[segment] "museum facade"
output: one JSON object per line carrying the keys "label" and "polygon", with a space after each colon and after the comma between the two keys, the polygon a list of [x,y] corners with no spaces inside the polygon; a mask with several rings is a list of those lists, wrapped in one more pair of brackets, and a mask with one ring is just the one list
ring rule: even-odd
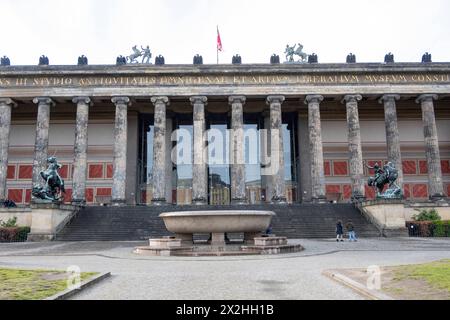
{"label": "museum facade", "polygon": [[45,168],[47,157],[55,155],[63,166],[60,173],[66,184],[65,201],[69,203],[148,205],[175,204],[180,205],[197,204],[214,205],[328,201],[347,202],[353,199],[376,197],[374,189],[367,186],[366,180],[374,172],[366,167],[391,162],[399,171],[399,183],[407,200],[420,201],[444,199],[450,193],[450,63],[361,63],[327,64],[320,63],[286,64],[189,65],[154,65],[0,66],[0,197],[24,205],[30,203],[32,186],[41,182],[39,172]]}

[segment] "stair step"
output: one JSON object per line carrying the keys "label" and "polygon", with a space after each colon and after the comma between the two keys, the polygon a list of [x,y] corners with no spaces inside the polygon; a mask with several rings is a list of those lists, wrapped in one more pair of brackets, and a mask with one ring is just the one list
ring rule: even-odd
{"label": "stair step", "polygon": [[[171,234],[166,230],[164,223],[159,217],[160,213],[171,211],[199,210],[199,207],[195,206],[146,207],[142,206],[128,207],[88,207],[81,210],[72,220],[57,236],[57,240],[70,241],[97,241],[140,240],[167,235]],[[352,204],[327,204],[323,205],[303,204],[285,206],[263,205],[235,206],[223,206],[205,207],[200,210],[270,210],[276,212],[277,216],[273,218],[272,223],[273,233],[291,238],[328,238],[335,237],[335,222],[339,219],[343,221],[352,220],[359,237],[369,237],[380,236],[378,231]],[[195,239],[204,237],[195,235]]]}

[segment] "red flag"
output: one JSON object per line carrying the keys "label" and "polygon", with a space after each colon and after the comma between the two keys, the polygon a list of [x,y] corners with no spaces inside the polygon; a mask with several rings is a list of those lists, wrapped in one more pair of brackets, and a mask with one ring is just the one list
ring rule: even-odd
{"label": "red flag", "polygon": [[223,51],[223,49],[220,35],[218,27],[217,28],[217,51]]}

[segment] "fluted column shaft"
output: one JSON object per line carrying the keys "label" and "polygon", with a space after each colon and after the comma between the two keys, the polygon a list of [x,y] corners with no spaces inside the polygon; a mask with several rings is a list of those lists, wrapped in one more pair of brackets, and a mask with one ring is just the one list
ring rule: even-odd
{"label": "fluted column shaft", "polygon": [[160,96],[158,97],[152,97],[151,101],[154,105],[155,109],[154,114],[154,127],[153,150],[153,166],[152,173],[153,171],[152,203],[157,205],[166,204],[166,108],[169,104],[169,98],[164,96]]}
{"label": "fluted column shaft", "polygon": [[233,204],[243,204],[247,202],[246,195],[245,180],[244,137],[243,110],[243,105],[247,99],[243,96],[232,96],[228,98],[231,105],[232,113],[231,126],[232,130],[231,135],[231,148],[230,152],[231,174],[231,199]]}
{"label": "fluted column shaft", "polygon": [[433,100],[437,100],[438,96],[433,94],[426,94],[419,96],[416,102],[421,103],[424,132],[425,147],[428,171],[429,191],[430,198],[434,200],[439,200],[444,197],[444,193],[442,175],[440,154],[437,129],[436,125]]}
{"label": "fluted column shaft", "polygon": [[7,199],[7,176],[8,164],[9,146],[9,142],[11,122],[11,106],[17,105],[12,99],[8,98],[0,98],[0,200],[4,200]]}
{"label": "fluted column shaft", "polygon": [[113,177],[112,196],[112,203],[115,205],[125,204],[126,200],[126,166],[127,144],[127,111],[130,100],[128,97],[115,97],[111,100],[115,105],[116,109],[115,116],[114,139]]}
{"label": "fluted column shaft", "polygon": [[74,157],[73,185],[72,202],[75,204],[85,204],[86,200],[85,196],[87,175],[87,159],[88,137],[88,130],[89,108],[91,101],[89,97],[74,97],[73,103],[77,104],[75,134]]}
{"label": "fluted column shaft", "polygon": [[305,104],[308,104],[308,117],[309,139],[309,149],[311,160],[311,171],[312,193],[312,200],[316,202],[326,201],[325,190],[325,181],[324,170],[323,151],[321,129],[320,102],[323,101],[323,96],[319,95],[310,95],[306,97]]}
{"label": "fluted column shaft", "polygon": [[403,177],[402,162],[400,144],[398,125],[397,115],[396,108],[396,100],[400,99],[399,95],[388,94],[382,97],[379,102],[384,104],[385,125],[386,131],[386,135],[387,151],[388,161],[392,163],[398,171],[397,185],[402,189],[403,181]]}
{"label": "fluted column shaft", "polygon": [[33,99],[33,103],[38,104],[38,110],[37,119],[35,140],[34,155],[32,175],[32,184],[33,186],[41,184],[43,180],[40,175],[40,172],[46,169],[47,160],[48,154],[49,132],[50,112],[50,108],[54,103],[51,98],[45,97],[40,97]]}
{"label": "fluted column shaft", "polygon": [[276,203],[285,203],[286,201],[285,191],[284,166],[283,130],[282,129],[282,116],[281,105],[285,100],[284,96],[269,96],[267,99],[267,103],[270,107],[270,144],[271,146],[270,169],[272,173],[272,189],[271,202]]}
{"label": "fluted column shaft", "polygon": [[365,194],[362,150],[358,106],[358,102],[362,99],[361,95],[348,95],[344,97],[343,102],[345,101],[346,105],[348,132],[349,155],[350,157],[349,162],[352,191],[352,199],[357,200],[363,198]]}
{"label": "fluted column shaft", "polygon": [[205,136],[205,107],[207,103],[207,96],[195,96],[190,98],[191,103],[193,106],[193,135],[194,133],[193,142],[193,181],[192,200],[193,204],[202,205],[207,204],[208,201],[207,196],[207,189],[208,185],[207,176],[207,152]]}

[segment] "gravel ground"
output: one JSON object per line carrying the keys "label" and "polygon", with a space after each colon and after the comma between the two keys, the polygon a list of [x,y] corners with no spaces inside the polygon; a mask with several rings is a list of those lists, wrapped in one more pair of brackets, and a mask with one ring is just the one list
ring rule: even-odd
{"label": "gravel ground", "polygon": [[132,254],[132,248],[146,244],[142,242],[65,242],[0,244],[0,267],[10,267],[63,269],[76,264],[83,271],[111,272],[112,277],[78,294],[74,299],[189,299],[193,300],[212,299],[364,299],[360,295],[322,275],[322,270],[340,268],[366,268],[371,265],[385,266],[428,262],[450,257],[450,239],[418,239],[406,238],[390,239],[378,238],[376,239],[362,239],[354,243],[337,243],[331,239],[315,240],[307,239],[289,240],[303,245],[306,249],[299,253],[284,255],[228,257],[149,257]]}

